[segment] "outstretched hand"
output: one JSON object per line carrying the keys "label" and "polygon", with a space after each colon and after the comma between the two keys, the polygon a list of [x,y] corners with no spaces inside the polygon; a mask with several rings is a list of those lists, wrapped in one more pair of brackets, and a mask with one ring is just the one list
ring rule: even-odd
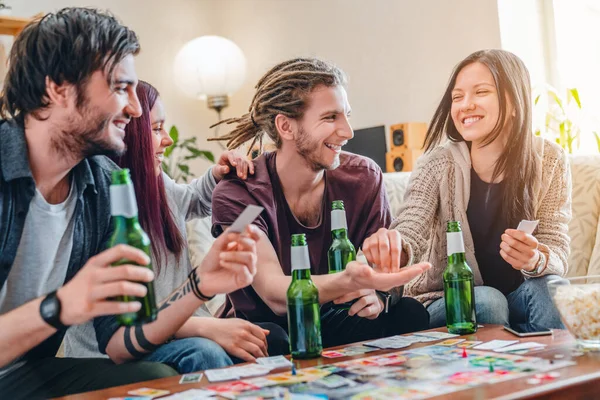
{"label": "outstretched hand", "polygon": [[256,244],[260,237],[258,228],[250,224],[242,234],[226,231],[218,237],[201,263],[197,268],[197,273],[200,278],[200,289],[203,294],[210,296],[221,293],[229,293],[252,284],[256,271],[256,263],[257,259]]}
{"label": "outstretched hand", "polygon": [[351,287],[359,289],[371,289],[383,291],[388,291],[396,287],[403,286],[419,275],[431,268],[431,264],[425,262],[405,267],[396,272],[379,272],[369,266],[370,265],[360,263],[355,260],[347,264],[345,272],[347,273],[351,281]]}

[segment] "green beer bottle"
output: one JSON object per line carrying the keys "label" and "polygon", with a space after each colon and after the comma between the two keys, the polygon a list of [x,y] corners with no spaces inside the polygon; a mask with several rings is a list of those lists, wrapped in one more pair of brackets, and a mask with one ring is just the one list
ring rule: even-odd
{"label": "green beer bottle", "polygon": [[288,289],[287,294],[288,327],[290,343],[290,351],[293,358],[300,359],[314,358],[320,356],[322,349],[320,310],[318,290],[311,279],[309,254],[305,234],[293,234],[291,240],[291,253],[292,281]]}
{"label": "green beer bottle", "polygon": [[[331,221],[332,238],[333,240],[328,252],[328,268],[330,274],[343,271],[348,263],[356,260],[356,251],[354,246],[348,238],[347,223],[343,200],[336,200],[332,202]],[[349,309],[353,302],[348,302],[341,304],[334,304],[333,307],[339,309]]]}
{"label": "green beer bottle", "polygon": [[448,264],[443,274],[444,288],[444,293],[446,312],[446,322],[449,333],[457,334],[469,334],[477,331],[474,288],[474,280],[472,271],[468,264],[466,263],[464,245],[460,222],[456,221],[449,221],[447,224],[447,244]]}
{"label": "green beer bottle", "polygon": [[[139,224],[138,217],[138,212],[135,194],[128,169],[121,170],[112,172],[112,183],[110,189],[111,211],[114,227],[114,231],[109,243],[109,248],[122,243],[143,250],[150,258],[150,240]],[[142,324],[154,321],[157,316],[157,309],[153,282],[144,283],[148,290],[146,296],[142,298],[131,296],[120,296],[115,300],[126,302],[138,300],[141,304],[141,309],[137,312],[118,315],[117,319],[120,325]],[[112,265],[132,264],[129,260],[123,259]],[[147,268],[152,269],[151,263]]]}

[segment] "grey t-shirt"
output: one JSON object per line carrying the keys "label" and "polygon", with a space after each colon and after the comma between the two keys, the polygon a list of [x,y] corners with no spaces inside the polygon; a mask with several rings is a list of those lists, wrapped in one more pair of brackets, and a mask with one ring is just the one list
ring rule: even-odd
{"label": "grey t-shirt", "polygon": [[[170,251],[161,266],[160,273],[155,279],[155,291],[156,297],[160,303],[185,281],[192,268],[187,247],[186,221],[211,215],[211,201],[212,193],[216,185],[211,169],[209,169],[204,176],[193,181],[189,184],[177,184],[164,173],[163,178],[169,206],[175,222],[183,237],[185,246],[178,260]],[[82,325],[70,327],[67,331],[64,341],[64,348],[65,356],[81,358],[88,357],[108,357],[99,351],[93,323],[89,322]],[[206,317],[212,316],[204,306],[196,311],[194,315]],[[153,265],[156,265],[156,258],[152,256]]]}
{"label": "grey t-shirt", "polygon": [[[74,227],[73,216],[76,204],[76,184],[72,180],[70,191],[66,200],[59,204],[49,204],[37,189],[33,199],[30,204],[22,235],[13,265],[4,286],[0,291],[0,315],[12,310],[34,299],[58,289],[64,284],[71,252]],[[18,359],[0,370],[0,376],[22,365],[24,361]]]}

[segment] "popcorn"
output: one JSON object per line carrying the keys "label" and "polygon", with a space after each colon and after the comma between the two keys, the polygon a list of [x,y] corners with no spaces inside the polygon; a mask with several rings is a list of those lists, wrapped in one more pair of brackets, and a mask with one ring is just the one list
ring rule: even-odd
{"label": "popcorn", "polygon": [[574,336],[578,339],[600,341],[600,285],[595,284],[585,285],[559,285],[555,286],[554,297],[555,304],[563,319],[564,324]]}

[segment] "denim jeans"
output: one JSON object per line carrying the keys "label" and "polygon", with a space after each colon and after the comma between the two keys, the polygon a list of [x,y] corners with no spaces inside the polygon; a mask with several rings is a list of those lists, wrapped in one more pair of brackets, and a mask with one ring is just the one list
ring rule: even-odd
{"label": "denim jeans", "polygon": [[225,367],[233,364],[230,357],[222,347],[215,342],[209,339],[200,337],[194,337],[175,340],[160,346],[157,350],[143,358],[144,361],[150,361],[163,363],[175,369],[181,374],[190,373],[202,370]]}
{"label": "denim jeans", "polygon": [[[230,355],[218,344],[210,339],[199,337],[191,338],[179,339],[163,345],[152,353],[143,358],[144,361],[151,361],[163,363],[170,366],[175,369],[181,374],[189,373],[201,370],[211,369],[225,367],[234,364],[245,362],[245,361]],[[289,346],[287,334],[281,327],[273,323],[258,323],[259,326],[270,331],[270,333],[267,337],[268,350],[269,356],[289,354]]]}
{"label": "denim jeans", "polygon": [[[552,301],[547,285],[550,280],[562,279],[556,275],[546,275],[541,277],[526,279],[516,290],[505,296],[495,288],[484,286],[475,287],[476,317],[479,324],[487,324],[509,325],[515,329],[527,332],[533,332],[548,329],[564,329],[559,314]],[[426,307],[430,315],[430,328],[446,326],[446,316],[444,299],[440,298]]]}

